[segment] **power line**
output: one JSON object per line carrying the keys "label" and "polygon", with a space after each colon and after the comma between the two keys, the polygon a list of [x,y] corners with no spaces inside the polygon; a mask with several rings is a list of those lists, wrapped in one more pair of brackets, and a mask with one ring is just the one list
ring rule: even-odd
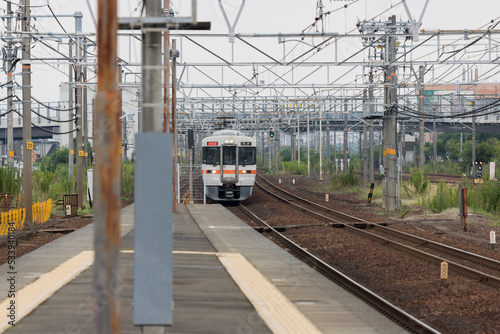
{"label": "power line", "polygon": [[[70,131],[64,132],[58,132],[52,131],[45,129],[42,127],[38,126],[35,124],[31,122],[31,124],[32,126],[41,130],[48,133],[56,135],[62,135],[67,134],[78,131],[79,129],[80,128],[76,128]],[[22,118],[23,118],[23,115],[19,112],[16,110],[14,109],[9,112],[13,112],[12,111],[16,113]]]}

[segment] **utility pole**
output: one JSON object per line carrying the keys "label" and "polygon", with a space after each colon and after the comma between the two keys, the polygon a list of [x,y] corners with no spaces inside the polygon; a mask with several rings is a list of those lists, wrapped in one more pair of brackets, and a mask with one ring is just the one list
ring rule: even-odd
{"label": "utility pole", "polygon": [[326,117],[327,131],[326,136],[327,154],[327,158],[328,166],[330,166],[331,162],[331,154],[330,135],[330,122],[329,113],[327,109],[326,113]]}
{"label": "utility pole", "polygon": [[[69,121],[68,124],[68,173],[70,184],[70,189],[71,193],[74,193],[74,155],[73,132],[73,121]],[[73,113],[74,96],[73,83],[74,64],[70,61],[69,68],[69,81],[68,88],[69,94],[68,99],[69,97],[68,105],[69,103],[68,119],[72,119]],[[69,46],[69,57],[72,61],[73,53],[73,44],[70,39]]]}
{"label": "utility pole", "polygon": [[[164,108],[163,110],[164,114],[163,131],[169,133],[171,132],[170,123],[170,60],[170,30],[168,29],[163,33],[164,59],[164,76],[163,80]],[[170,0],[164,0],[164,15],[170,16],[170,12],[169,5]]]}
{"label": "utility pole", "polygon": [[81,35],[82,31],[82,22],[83,14],[80,12],[75,12],[74,16],[75,18],[75,30],[77,34],[76,55],[76,75],[75,79],[76,87],[76,144],[77,175],[77,185],[78,207],[83,209],[84,190],[83,189],[83,164],[84,156],[82,123],[83,117],[83,113],[82,109],[83,103],[83,93],[82,52],[83,48]]}
{"label": "utility pole", "polygon": [[276,173],[279,173],[280,149],[280,132],[278,131],[276,131],[275,146],[275,159],[276,169],[275,167]]}
{"label": "utility pole", "polygon": [[300,152],[301,150],[300,133],[300,115],[298,112],[297,121],[297,157],[298,167],[300,167],[301,156]]}
{"label": "utility pole", "polygon": [[[95,257],[93,279],[93,294],[95,296],[94,333],[120,334],[119,293],[119,283],[118,264],[120,244],[120,174],[120,159],[118,151],[120,143],[119,103],[117,103],[119,97],[117,83],[117,39],[118,15],[117,0],[98,0],[98,18],[97,35],[98,57],[97,61],[98,73],[95,120],[94,127],[94,138],[96,157],[94,178],[96,187],[95,192],[96,198],[94,202],[95,216],[94,241]],[[103,128],[102,123],[110,126]]]}
{"label": "utility pole", "polygon": [[[368,146],[368,127],[365,120],[365,122],[363,128],[363,176],[365,181],[368,180],[369,153]],[[365,117],[368,112],[367,109],[367,90],[365,89],[363,93],[363,113]]]}
{"label": "utility pole", "polygon": [[263,132],[261,134],[261,167],[264,168],[265,168],[265,142],[266,134],[267,133]]}
{"label": "utility pole", "polygon": [[9,167],[13,167],[14,157],[13,129],[13,88],[12,71],[13,73],[12,65],[13,55],[12,53],[13,49],[12,32],[12,11],[11,7],[12,3],[9,1],[7,4],[7,36],[8,40],[6,49],[7,55],[7,113],[8,111],[7,120],[7,147],[8,151],[7,158],[7,163]]}
{"label": "utility pole", "polygon": [[[369,137],[369,175],[370,183],[374,183],[374,120],[370,118]],[[374,102],[373,79],[373,73],[370,69],[369,80],[369,93],[368,91],[369,97],[369,113],[371,117],[374,112]]]}
{"label": "utility pole", "polygon": [[336,130],[334,127],[334,132],[333,133],[334,137],[333,142],[334,140],[334,157],[335,169],[335,173],[338,174],[337,165],[337,147],[336,142],[337,144],[336,139],[337,139],[336,137],[336,133],[335,129]]}
{"label": "utility pole", "polygon": [[[386,178],[385,208],[391,211],[396,210],[396,173],[397,151],[396,142],[397,108],[396,104],[397,92],[397,67],[391,64],[396,60],[396,37],[388,34],[387,63],[385,70],[385,92],[384,129],[384,162]],[[396,26],[396,15],[390,16],[390,26]]]}
{"label": "utility pole", "polygon": [[419,86],[418,98],[419,106],[419,112],[421,115],[419,119],[419,166],[422,174],[424,173],[425,161],[425,155],[424,153],[425,147],[424,120],[423,116],[425,104],[424,106],[425,99],[424,101],[424,84],[423,86],[424,78],[424,66],[419,66],[419,76],[418,80]]}
{"label": "utility pole", "polygon": [[433,131],[432,135],[433,141],[433,146],[434,168],[434,174],[438,173],[437,172],[437,140],[436,123],[436,119],[434,119],[433,122]]}
{"label": "utility pole", "polygon": [[308,155],[307,159],[308,163],[308,178],[310,175],[310,113],[308,110],[307,119],[307,155]]}
{"label": "utility pole", "polygon": [[84,160],[83,169],[85,174],[88,169],[88,154],[91,152],[88,152],[88,123],[89,125],[88,118],[88,98],[87,75],[87,46],[85,43],[84,50],[84,58],[83,56],[84,61],[83,72],[83,83],[84,81],[83,90],[83,110],[82,108],[83,114],[83,143],[84,155],[83,162]]}
{"label": "utility pole", "polygon": [[344,101],[344,140],[343,144],[344,144],[343,160],[343,164],[344,174],[348,173],[348,101],[347,97]]}
{"label": "utility pole", "polygon": [[120,100],[119,98],[120,108],[120,114],[122,119],[121,122],[121,147],[120,145],[122,151],[120,155],[120,193],[123,197],[123,162],[126,158],[125,152],[124,152],[123,148],[125,144],[126,140],[126,117],[123,111],[123,99],[122,101],[123,94],[123,90],[121,86],[123,82],[123,74],[122,65],[118,64],[117,69],[117,73],[118,89]]}
{"label": "utility pole", "polygon": [[23,12],[22,29],[23,34],[22,41],[22,88],[23,122],[23,205],[26,210],[24,229],[28,231],[33,231],[32,212],[32,160],[33,144],[31,135],[31,39],[29,34],[30,28],[30,0],[20,0],[21,8]]}
{"label": "utility pole", "polygon": [[173,204],[173,212],[177,212],[177,170],[178,159],[177,144],[178,137],[177,130],[177,96],[176,91],[177,87],[176,70],[176,60],[179,56],[179,53],[176,47],[176,41],[174,38],[172,41],[172,49],[170,55],[172,59],[172,106],[171,104],[172,112],[172,123],[173,145]]}
{"label": "utility pole", "polygon": [[273,143],[273,139],[271,139],[269,140],[268,157],[268,167],[270,173],[272,170],[272,161]]}
{"label": "utility pole", "polygon": [[320,181],[324,180],[323,179],[322,165],[323,153],[323,145],[322,126],[322,120],[321,107],[320,105],[318,110],[319,112],[319,149],[320,159],[319,163],[320,173]]}
{"label": "utility pole", "polygon": [[[476,119],[474,115],[472,117],[472,175],[474,178],[476,177],[475,168],[476,152]],[[473,101],[471,105],[472,105],[472,110],[474,110],[475,106],[475,102]]]}

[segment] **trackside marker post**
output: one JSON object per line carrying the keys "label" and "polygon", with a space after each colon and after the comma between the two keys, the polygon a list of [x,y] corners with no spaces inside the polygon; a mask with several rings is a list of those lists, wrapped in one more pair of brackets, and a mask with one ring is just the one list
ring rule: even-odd
{"label": "trackside marker post", "polygon": [[441,262],[441,267],[440,274],[441,284],[444,286],[446,286],[448,282],[448,264],[446,261],[442,261],[444,262]]}
{"label": "trackside marker post", "polygon": [[329,200],[329,194],[325,194],[325,201],[328,202]]}
{"label": "trackside marker post", "polygon": [[495,249],[496,240],[496,236],[495,231],[491,231],[490,234],[490,241],[491,249]]}
{"label": "trackside marker post", "polygon": [[371,183],[369,192],[368,196],[368,200],[366,201],[369,203],[371,203],[372,198],[373,194],[374,187],[374,183]]}

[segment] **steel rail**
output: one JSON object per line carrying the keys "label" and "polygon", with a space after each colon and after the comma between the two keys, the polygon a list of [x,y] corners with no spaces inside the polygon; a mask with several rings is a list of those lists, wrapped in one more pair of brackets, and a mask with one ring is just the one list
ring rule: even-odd
{"label": "steel rail", "polygon": [[240,203],[238,207],[253,219],[257,220],[260,224],[264,226],[298,258],[346,290],[359,298],[404,328],[415,333],[439,333],[438,331],[412,316],[388,301],[348,277],[308,251],[293,242],[254,214]]}
{"label": "steel rail", "polygon": [[[267,183],[267,184],[276,189],[305,203],[307,203],[320,209],[328,213],[332,213],[336,215],[345,219],[363,223],[373,224],[367,221],[360,218],[352,216],[336,210],[330,208],[311,201],[300,197],[281,188],[273,184],[262,176],[258,174],[256,175]],[[261,187],[256,181],[255,183]],[[289,200],[284,199],[285,202]]]}
{"label": "steel rail", "polygon": [[[500,278],[465,266],[450,260],[419,250],[415,248],[355,227],[301,206],[266,189],[256,182],[256,185],[273,196],[281,200],[298,208],[299,210],[306,211],[316,216],[342,225],[350,231],[357,234],[393,248],[407,253],[430,262],[439,264],[444,261],[448,262],[449,269],[482,283],[499,288],[500,288]],[[395,230],[358,218],[350,216],[302,198],[272,184],[266,180],[271,185],[278,190],[283,192],[303,202],[313,205],[336,215],[356,218],[358,225],[361,221],[368,226],[372,226],[385,232],[392,235],[396,235],[401,238],[415,242],[420,245],[425,244],[430,248],[444,253],[450,255],[496,270],[500,270],[500,262],[498,261],[429,240]],[[259,175],[260,178],[266,179]]]}
{"label": "steel rail", "polygon": [[404,239],[410,242],[415,243],[421,246],[429,248],[464,260],[469,261],[500,272],[500,261],[495,260],[490,258],[469,252],[450,246],[446,245],[416,236],[404,232],[398,231],[375,223],[374,227],[381,230],[385,233]]}

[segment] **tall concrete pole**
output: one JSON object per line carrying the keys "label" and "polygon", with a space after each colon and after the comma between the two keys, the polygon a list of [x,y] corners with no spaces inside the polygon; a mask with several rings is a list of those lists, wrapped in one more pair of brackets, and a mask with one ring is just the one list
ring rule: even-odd
{"label": "tall concrete pole", "polygon": [[120,245],[120,156],[118,150],[121,142],[120,133],[120,122],[119,97],[117,81],[117,38],[118,16],[117,0],[98,0],[98,16],[97,37],[98,55],[97,62],[98,72],[94,142],[96,155],[95,170],[96,199],[94,203],[95,213],[94,243],[95,255],[93,281],[93,294],[95,298],[94,333],[120,334],[119,294],[119,285],[118,260]]}
{"label": "tall concrete pole", "polygon": [[[425,163],[425,153],[424,155],[425,146],[424,120],[422,115],[419,119],[419,166],[422,173],[424,173]],[[424,78],[424,66],[419,66],[419,91],[418,95],[419,109],[419,113],[422,114],[424,113],[424,84],[423,86]]]}
{"label": "tall concrete pole", "polygon": [[88,118],[88,97],[87,74],[87,45],[85,45],[84,50],[84,56],[83,77],[84,84],[83,87],[83,110],[82,108],[83,114],[83,149],[85,154],[83,168],[85,174],[88,167],[88,154],[90,153],[88,149],[88,128],[89,130],[88,123],[89,125]]}
{"label": "tall concrete pole", "polygon": [[[368,173],[369,165],[369,158],[368,137],[368,126],[366,122],[365,121],[363,128],[363,175],[365,182],[369,177]],[[367,103],[368,105],[367,96],[367,90],[365,89],[363,93],[363,115],[366,116],[368,112],[367,109]]]}
{"label": "tall concrete pole", "polygon": [[[162,72],[159,68],[159,64],[162,64],[161,55],[162,36],[161,32],[145,32],[143,38],[145,38],[143,45],[143,61],[145,68],[143,69],[142,110],[142,132],[163,132],[163,119],[162,106],[157,102],[162,100],[161,89],[157,89],[162,81]],[[150,0],[146,2],[147,17],[161,17],[163,14],[161,8],[161,0]],[[147,66],[153,66],[158,68],[150,68]]]}
{"label": "tall concrete pole", "polygon": [[23,205],[26,210],[24,229],[28,231],[33,231],[32,212],[32,158],[33,146],[31,128],[31,38],[29,37],[30,25],[30,0],[21,0],[21,8],[23,12],[22,29],[23,33],[22,42],[22,90],[23,122]]}
{"label": "tall concrete pole", "polygon": [[123,90],[121,86],[123,82],[123,70],[121,65],[117,65],[117,72],[118,90],[120,99],[119,101],[120,105],[121,125],[121,149],[122,151],[120,155],[120,193],[123,197],[123,163],[126,159],[126,153],[123,148],[127,146],[126,142],[127,140],[126,133],[127,127],[126,118],[123,111]]}
{"label": "tall concrete pole", "polygon": [[345,99],[344,104],[344,139],[343,143],[344,147],[343,158],[343,165],[344,173],[348,173],[348,101],[349,100]]}
{"label": "tall concrete pole", "polygon": [[77,128],[76,135],[76,152],[75,152],[77,163],[77,183],[78,207],[83,209],[84,190],[83,187],[83,172],[84,174],[83,165],[84,156],[83,139],[82,123],[83,117],[83,83],[82,60],[83,60],[82,53],[83,47],[81,34],[82,32],[82,22],[83,14],[79,12],[74,13],[75,21],[75,30],[77,34],[76,57],[77,57],[76,72],[76,119],[77,117],[76,124]]}
{"label": "tall concrete pole", "polygon": [[261,167],[264,168],[265,168],[265,140],[266,136],[265,132],[262,132],[261,135]]}
{"label": "tall concrete pole", "polygon": [[330,135],[330,119],[329,117],[330,115],[327,109],[326,116],[326,122],[327,126],[326,133],[326,137],[327,155],[327,161],[329,166],[330,166],[331,160],[331,154]]}
{"label": "tall concrete pole", "polygon": [[13,131],[13,118],[14,114],[13,109],[13,101],[12,94],[13,96],[12,63],[12,53],[13,49],[12,32],[12,13],[11,4],[10,0],[7,4],[7,34],[8,40],[6,48],[7,56],[7,97],[8,95],[7,104],[7,112],[9,112],[7,116],[7,162],[8,166],[12,167],[14,160],[14,154]]}
{"label": "tall concrete pole", "polygon": [[321,107],[319,107],[319,147],[320,159],[319,163],[320,173],[320,179],[322,182],[323,178],[322,164],[323,154],[323,144],[322,125],[322,120]]}
{"label": "tall concrete pole", "polygon": [[307,119],[307,150],[308,172],[308,178],[310,175],[310,113],[308,110]]}
{"label": "tall concrete pole", "polygon": [[[475,170],[476,170],[474,162],[475,162],[476,158],[476,120],[475,116],[472,116],[472,175],[475,179],[476,175]],[[473,101],[472,106],[473,111],[475,107],[475,103]]]}
{"label": "tall concrete pole", "polygon": [[[163,121],[164,126],[163,131],[166,132],[171,132],[170,119],[171,115],[170,114],[170,32],[167,28],[163,35],[164,57],[164,76],[163,80],[164,108],[164,123]],[[170,0],[164,0],[164,14],[170,15],[169,4]]]}
{"label": "tall concrete pole", "polygon": [[172,63],[172,103],[171,107],[172,111],[172,120],[173,148],[173,207],[173,211],[177,212],[177,169],[178,160],[177,143],[178,139],[177,122],[177,96],[176,92],[177,88],[176,69],[176,60],[179,56],[176,45],[176,41],[174,38],[172,41],[172,49],[171,53]]}
{"label": "tall concrete pole", "polygon": [[[386,83],[385,86],[385,99],[384,122],[384,146],[386,183],[385,202],[385,208],[392,211],[396,209],[396,179],[397,173],[396,169],[397,155],[396,137],[397,113],[396,105],[397,91],[397,67],[391,64],[396,58],[396,53],[397,49],[395,36],[388,36],[388,48],[387,52],[388,58],[388,63],[385,70]],[[396,25],[396,16],[394,15],[389,18],[392,26]]]}
{"label": "tall concrete pole", "polygon": [[335,171],[336,175],[338,173],[337,166],[337,151],[336,132],[334,127],[333,137],[334,136],[333,140],[334,142],[334,159],[335,167]]}
{"label": "tall concrete pole", "polygon": [[436,121],[434,118],[433,123],[433,131],[432,135],[433,141],[433,156],[434,164],[433,162],[434,168],[434,172],[436,175],[437,171],[437,138],[436,125]]}
{"label": "tall concrete pole", "polygon": [[279,165],[280,161],[280,131],[278,131],[280,130],[276,131],[276,136],[275,141],[276,139],[275,150],[275,157],[276,169],[275,167],[276,173],[279,173],[280,167]]}
{"label": "tall concrete pole", "polygon": [[[70,183],[70,189],[71,193],[74,193],[74,155],[73,130],[73,121],[68,122],[68,175]],[[69,68],[69,81],[68,88],[69,92],[68,99],[69,109],[68,114],[68,118],[71,119],[73,118],[74,92],[73,88],[73,84],[74,68],[75,70],[74,64],[70,61]],[[69,58],[72,59],[73,55],[73,44],[70,40],[69,45]]]}
{"label": "tall concrete pole", "polygon": [[[370,183],[374,183],[374,126],[374,120],[370,120],[369,135],[369,175]],[[369,111],[370,117],[374,112],[374,102],[373,79],[373,72],[370,70],[369,79],[370,84],[369,89]]]}
{"label": "tall concrete pole", "polygon": [[300,114],[298,114],[297,121],[297,155],[298,167],[300,167],[301,157],[301,150],[300,133]]}

